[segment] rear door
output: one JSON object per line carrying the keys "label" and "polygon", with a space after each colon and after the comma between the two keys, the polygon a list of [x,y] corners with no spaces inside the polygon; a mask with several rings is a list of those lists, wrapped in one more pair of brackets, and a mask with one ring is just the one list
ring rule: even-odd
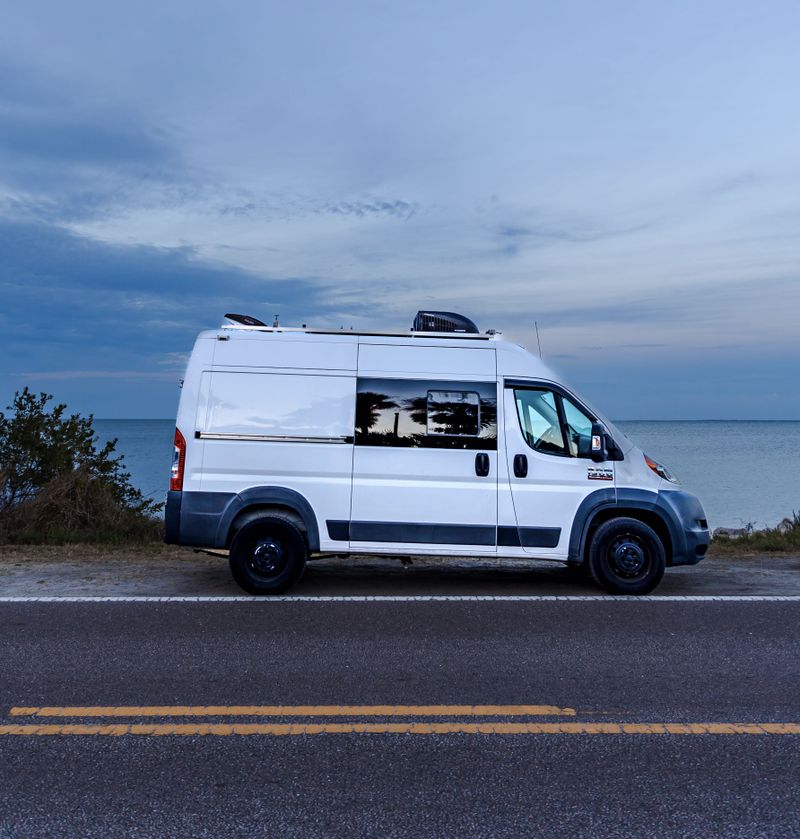
{"label": "rear door", "polygon": [[316,516],[323,550],[337,547],[326,542],[325,520],[346,518],[350,512],[351,473],[355,391],[355,375],[344,371],[295,370],[290,372],[222,370],[203,373],[203,399],[199,400],[195,442],[204,445],[201,488],[204,493],[236,494],[257,487],[283,488],[299,493],[310,505]]}
{"label": "rear door", "polygon": [[497,386],[494,349],[484,346],[475,349],[371,345],[360,346],[357,389],[351,520],[347,529],[352,549],[426,553],[481,554],[496,552],[497,501]]}
{"label": "rear door", "polygon": [[504,396],[505,435],[508,476],[517,522],[517,535],[505,541],[521,546],[525,552],[542,557],[565,558],[568,553],[570,533],[578,506],[589,493],[604,487],[614,488],[614,462],[596,464],[589,458],[592,417],[577,401],[559,387],[544,383],[506,381]]}

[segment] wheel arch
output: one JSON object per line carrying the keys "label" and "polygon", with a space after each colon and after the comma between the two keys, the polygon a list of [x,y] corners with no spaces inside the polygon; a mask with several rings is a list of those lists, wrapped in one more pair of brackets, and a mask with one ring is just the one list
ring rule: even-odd
{"label": "wheel arch", "polygon": [[600,525],[611,519],[619,517],[628,517],[638,520],[652,528],[663,544],[667,565],[671,565],[679,534],[672,519],[659,504],[658,493],[646,490],[630,489],[605,489],[598,490],[586,497],[577,510],[570,537],[568,560],[569,564],[580,565],[586,561],[591,537]]}
{"label": "wheel arch", "polygon": [[287,487],[252,487],[236,495],[228,504],[220,520],[217,533],[217,544],[221,547],[229,547],[235,533],[244,525],[268,513],[277,513],[292,521],[305,535],[309,552],[318,552],[320,548],[319,532],[315,514],[307,499],[299,493]]}

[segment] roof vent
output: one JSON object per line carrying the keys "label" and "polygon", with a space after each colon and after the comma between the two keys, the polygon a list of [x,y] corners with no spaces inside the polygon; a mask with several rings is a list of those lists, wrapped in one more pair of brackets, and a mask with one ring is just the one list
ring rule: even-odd
{"label": "roof vent", "polygon": [[419,311],[416,315],[412,329],[417,332],[430,332],[479,333],[477,326],[468,318],[456,313],[440,311]]}
{"label": "roof vent", "polygon": [[264,327],[267,325],[257,318],[247,315],[232,313],[225,314],[225,318],[236,324],[248,326],[260,327]]}

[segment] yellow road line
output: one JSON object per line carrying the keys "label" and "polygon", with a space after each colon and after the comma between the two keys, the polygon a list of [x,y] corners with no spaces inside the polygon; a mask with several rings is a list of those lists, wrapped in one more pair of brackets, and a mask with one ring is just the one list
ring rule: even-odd
{"label": "yellow road line", "polygon": [[142,735],[153,736],[307,735],[320,734],[420,734],[595,735],[800,735],[800,723],[600,723],[556,722],[546,723],[484,722],[480,723],[448,722],[373,723],[347,722],[299,724],[277,723],[250,724],[246,723],[210,723],[188,724],[161,723],[109,724],[36,724],[0,725],[0,736],[30,736],[75,735],[108,736]]}
{"label": "yellow road line", "polygon": [[63,717],[161,717],[184,716],[266,716],[270,717],[301,716],[313,717],[360,716],[573,716],[577,715],[575,709],[548,705],[306,705],[288,706],[266,705],[212,706],[78,706],[14,707],[10,709],[10,716]]}

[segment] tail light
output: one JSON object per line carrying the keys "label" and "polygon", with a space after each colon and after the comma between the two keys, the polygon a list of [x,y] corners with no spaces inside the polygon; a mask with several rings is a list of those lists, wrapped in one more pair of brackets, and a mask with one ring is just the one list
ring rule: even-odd
{"label": "tail light", "polygon": [[180,430],[176,427],[174,438],[174,445],[173,460],[171,468],[170,486],[170,490],[177,491],[182,491],[183,483],[186,454],[186,442]]}

